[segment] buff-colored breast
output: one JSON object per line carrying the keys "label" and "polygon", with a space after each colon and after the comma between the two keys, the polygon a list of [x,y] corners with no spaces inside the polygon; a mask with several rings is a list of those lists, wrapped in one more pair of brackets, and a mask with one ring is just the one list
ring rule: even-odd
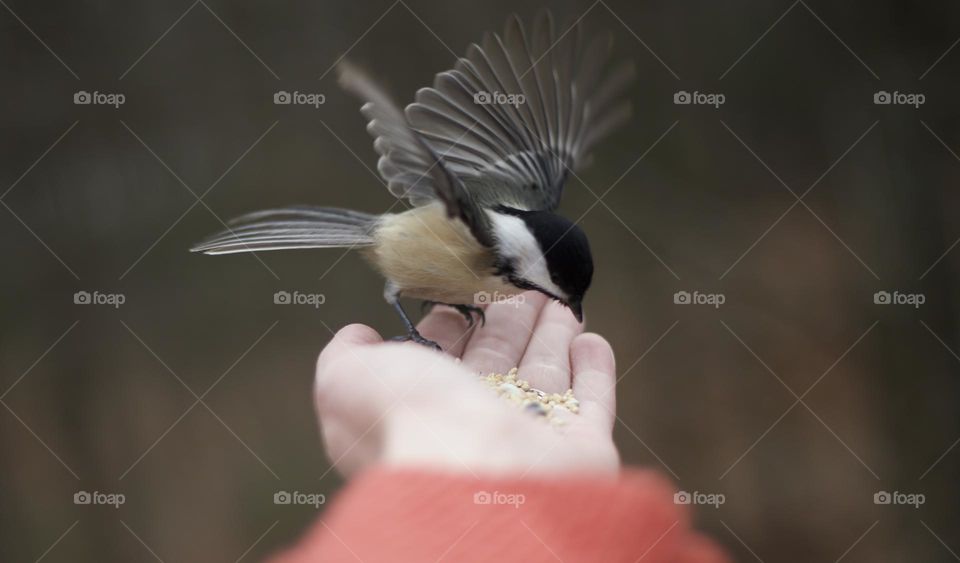
{"label": "buff-colored breast", "polygon": [[376,244],[364,249],[365,256],[389,279],[399,287],[403,296],[453,304],[473,304],[477,293],[482,291],[509,295],[517,293],[517,289],[503,283],[500,277],[493,274],[495,259],[491,251],[477,242],[462,222],[448,218],[442,204],[435,203],[398,214],[383,216],[375,232]]}

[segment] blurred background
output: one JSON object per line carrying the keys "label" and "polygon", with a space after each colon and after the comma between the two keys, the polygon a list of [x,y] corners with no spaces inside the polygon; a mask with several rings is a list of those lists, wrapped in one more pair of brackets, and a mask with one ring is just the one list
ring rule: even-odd
{"label": "blurred background", "polygon": [[[613,341],[619,365],[617,440],[626,462],[660,469],[688,493],[724,494],[722,506],[695,506],[696,523],[743,561],[951,561],[960,553],[960,376],[960,244],[960,80],[960,5],[956,2],[656,2],[616,0],[574,2],[300,1],[38,2],[3,0],[0,12],[0,124],[0,243],[4,257],[0,338],[0,561],[255,561],[292,542],[319,513],[313,506],[274,505],[278,490],[333,494],[343,485],[322,452],[310,395],[315,356],[339,326],[362,321],[390,336],[402,328],[381,297],[382,281],[355,255],[332,251],[210,257],[186,251],[236,213],[285,204],[322,204],[380,212],[394,202],[371,171],[377,162],[356,101],[337,88],[331,67],[343,53],[373,73],[404,102],[515,9],[528,21],[541,6],[614,35],[617,54],[637,64],[633,120],[598,149],[595,162],[567,186],[562,212],[581,221],[593,244],[598,274],[586,304],[590,328]],[[278,90],[324,94],[320,107],[273,104]],[[278,290],[325,295],[320,307],[274,304]],[[74,504],[83,491],[125,496],[120,507]],[[679,92],[723,95],[720,105],[674,104]],[[120,106],[73,103],[80,90],[101,95]],[[103,303],[75,304],[76,293]]]}

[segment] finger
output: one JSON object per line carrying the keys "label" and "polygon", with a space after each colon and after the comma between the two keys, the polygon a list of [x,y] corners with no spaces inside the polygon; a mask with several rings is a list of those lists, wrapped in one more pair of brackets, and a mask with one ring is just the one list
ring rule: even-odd
{"label": "finger", "polygon": [[349,350],[351,356],[357,355],[351,349],[358,346],[382,343],[382,338],[374,329],[362,324],[350,324],[340,329],[322,351],[317,359],[315,378],[315,392],[319,393],[324,383],[324,376],[332,364],[343,359]]}
{"label": "finger", "polygon": [[335,467],[344,475],[350,475],[356,470],[372,462],[376,452],[357,430],[357,426],[369,426],[368,421],[374,420],[378,409],[385,400],[377,397],[383,395],[380,385],[371,376],[375,375],[361,358],[370,355],[370,351],[378,348],[363,348],[383,342],[381,336],[372,328],[359,324],[351,324],[339,330],[321,353],[317,363],[314,385],[314,403],[321,433],[327,454]]}
{"label": "finger", "polygon": [[341,328],[333,337],[321,353],[318,360],[318,367],[327,359],[337,356],[345,347],[374,344],[382,342],[382,338],[375,330],[368,326],[358,323],[354,323]]}
{"label": "finger", "polygon": [[574,393],[580,404],[580,415],[611,432],[614,424],[616,404],[615,399],[616,371],[614,354],[610,345],[603,337],[592,333],[585,333],[574,338],[570,347],[570,354],[572,370],[572,386]]}
{"label": "finger", "polygon": [[582,332],[582,326],[564,305],[556,302],[548,302],[542,309],[531,338],[519,367],[519,375],[537,389],[550,393],[562,393],[570,388],[571,377],[570,356],[570,345],[574,338]]}
{"label": "finger", "polygon": [[518,366],[529,341],[532,329],[546,301],[546,297],[538,292],[526,292],[509,302],[490,304],[485,311],[486,323],[473,332],[463,354],[463,363],[472,370],[484,373],[505,373],[514,367]]}
{"label": "finger", "polygon": [[454,357],[460,357],[469,339],[470,326],[462,314],[452,307],[438,304],[422,319],[417,328],[421,335],[430,340],[437,342],[446,353]]}

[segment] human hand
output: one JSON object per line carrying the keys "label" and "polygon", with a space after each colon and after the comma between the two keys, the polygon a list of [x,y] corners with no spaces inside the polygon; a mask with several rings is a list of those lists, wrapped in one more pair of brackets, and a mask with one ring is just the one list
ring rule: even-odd
{"label": "human hand", "polygon": [[[620,458],[613,443],[615,367],[612,349],[601,336],[584,333],[568,309],[530,291],[515,303],[493,304],[486,308],[486,325],[469,329],[464,318],[451,308],[437,306],[417,327],[423,336],[439,343],[446,352],[441,354],[416,344],[384,342],[372,328],[352,324],[340,330],[320,355],[317,366],[315,398],[327,453],[336,468],[348,475],[374,464],[429,467],[479,474],[529,474],[586,473],[616,475]],[[562,393],[571,386],[580,404],[579,415],[557,409],[562,424],[555,427],[501,399],[477,375],[506,372],[519,366],[519,376],[546,393]]]}

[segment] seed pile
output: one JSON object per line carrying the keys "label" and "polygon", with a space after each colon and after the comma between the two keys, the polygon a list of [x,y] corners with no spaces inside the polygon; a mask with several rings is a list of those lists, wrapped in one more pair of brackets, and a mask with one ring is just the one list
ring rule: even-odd
{"label": "seed pile", "polygon": [[556,416],[556,409],[562,409],[575,414],[579,413],[579,402],[574,396],[571,388],[562,394],[555,393],[551,394],[532,388],[528,382],[518,377],[518,368],[513,368],[506,374],[492,373],[483,377],[483,381],[501,397],[531,413],[546,418],[550,423],[559,425],[564,422]]}

